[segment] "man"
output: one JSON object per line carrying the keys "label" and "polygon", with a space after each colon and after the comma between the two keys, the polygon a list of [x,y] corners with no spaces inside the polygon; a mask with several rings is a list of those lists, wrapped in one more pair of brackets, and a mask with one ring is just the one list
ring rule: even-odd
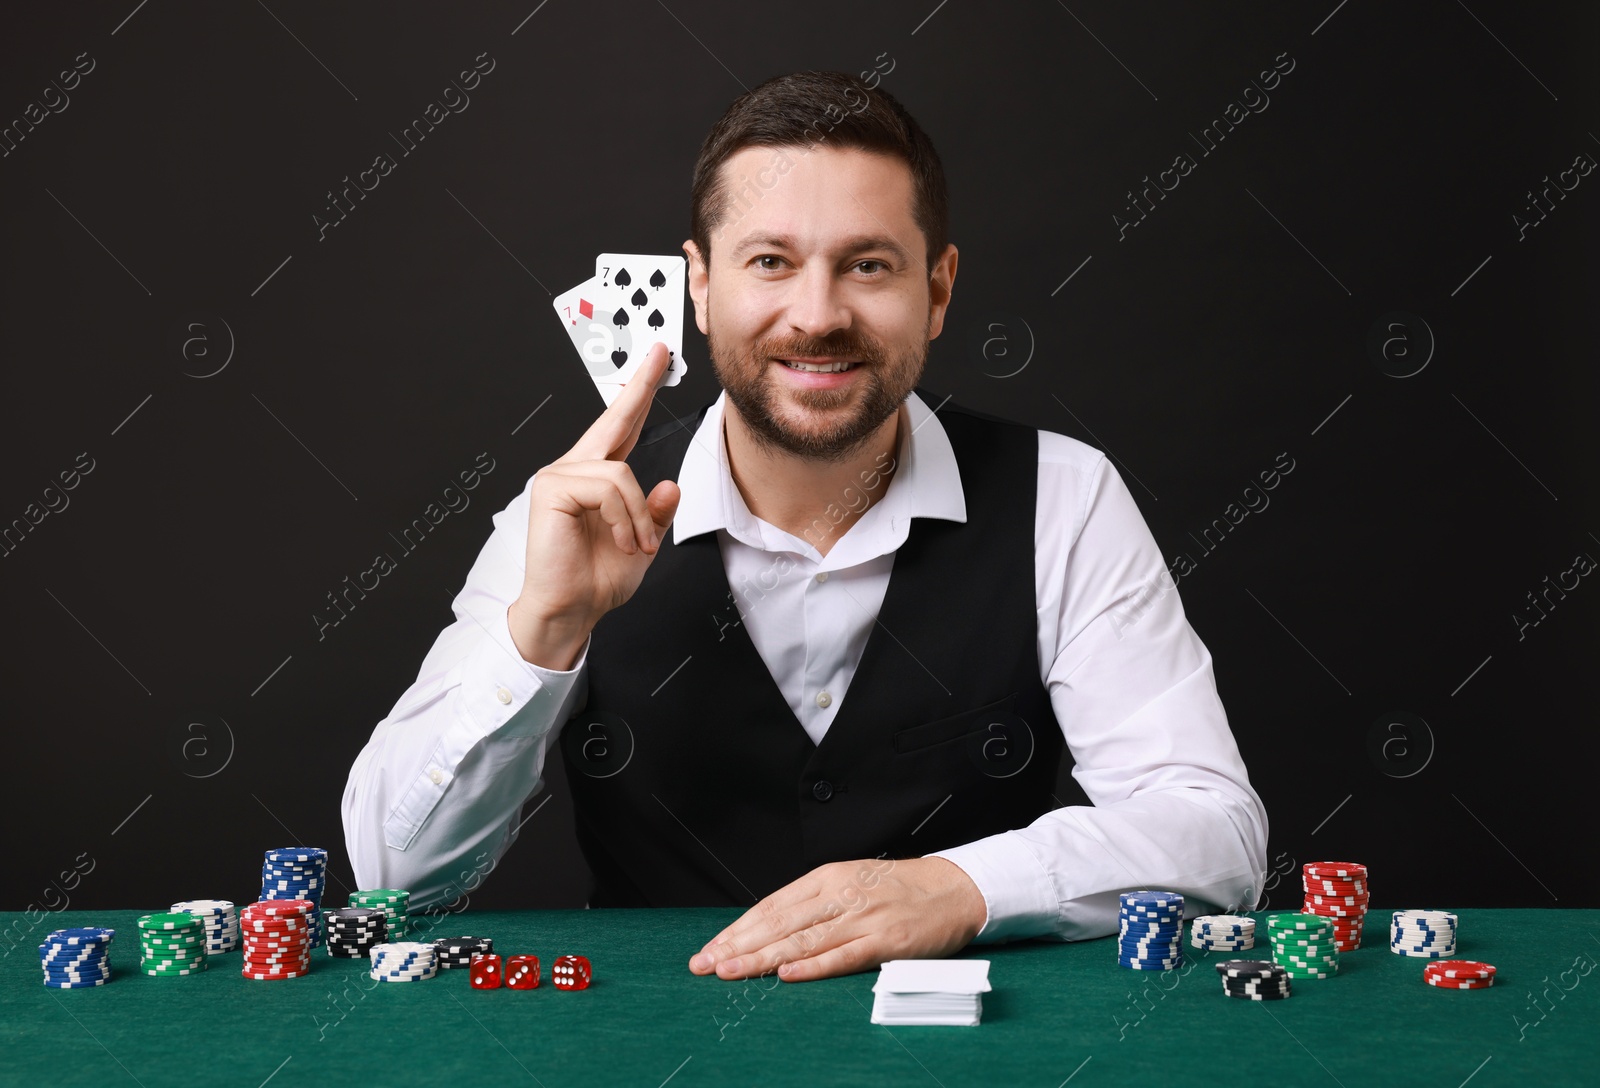
{"label": "man", "polygon": [[[555,743],[567,764],[581,843],[595,879],[590,905],[743,905],[748,911],[689,957],[691,971],[737,979],[771,972],[790,982],[865,970],[887,959],[947,955],[974,940],[1095,937],[1116,931],[1117,892],[1150,886],[1187,892],[1195,906],[1253,906],[1265,866],[1266,822],[1217,698],[1209,654],[1189,626],[1151,535],[1114,468],[1086,444],[919,397],[914,390],[950,303],[958,252],[946,239],[945,179],[932,143],[894,98],[843,74],[802,73],[773,80],[739,98],[708,135],[695,170],[688,286],[723,394],[696,416],[644,429],[667,356],[659,344],[616,401],[503,511],[419,676],[356,759],[343,802],[347,842],[360,885],[409,887],[420,903],[452,898],[500,860]],[[1064,746],[1092,806],[1063,806],[1051,793]]]}

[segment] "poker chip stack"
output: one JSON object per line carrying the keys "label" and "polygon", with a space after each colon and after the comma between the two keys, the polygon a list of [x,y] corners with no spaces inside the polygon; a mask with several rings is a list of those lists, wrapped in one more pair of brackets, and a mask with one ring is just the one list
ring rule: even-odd
{"label": "poker chip stack", "polygon": [[1289,973],[1284,967],[1268,961],[1258,960],[1234,960],[1217,963],[1216,969],[1222,978],[1224,993],[1231,997],[1255,1000],[1272,1000],[1285,999],[1291,996],[1291,985]]}
{"label": "poker chip stack", "polygon": [[1164,891],[1141,890],[1122,894],[1120,898],[1118,960],[1120,966],[1141,970],[1165,970],[1183,965],[1182,939],[1184,899],[1181,894]]}
{"label": "poker chip stack", "polygon": [[310,939],[313,904],[307,900],[264,900],[249,904],[241,910],[240,924],[244,950],[243,977],[259,981],[280,980],[301,977],[309,972],[311,947]]}
{"label": "poker chip stack", "polygon": [[43,984],[50,988],[71,989],[97,987],[111,980],[112,972],[109,960],[109,948],[115,936],[115,929],[88,927],[61,929],[49,933],[39,947],[43,972]]}
{"label": "poker chip stack", "polygon": [[1359,949],[1364,921],[1369,904],[1368,873],[1364,864],[1348,862],[1313,862],[1303,865],[1303,878],[1305,893],[1303,913],[1320,915],[1333,920],[1335,942],[1340,953]]}
{"label": "poker chip stack", "polygon": [[388,936],[391,941],[403,939],[409,934],[408,915],[409,891],[393,889],[368,889],[350,893],[348,906],[380,910],[386,917]]}
{"label": "poker chip stack", "polygon": [[432,978],[438,972],[433,945],[420,942],[395,942],[376,945],[371,949],[370,956],[372,966],[368,974],[375,980],[394,982],[414,981]]}
{"label": "poker chip stack", "polygon": [[1424,967],[1424,979],[1428,984],[1439,988],[1463,990],[1472,989],[1486,989],[1493,985],[1496,969],[1493,965],[1476,961],[1454,960],[1432,961]]}
{"label": "poker chip stack", "polygon": [[338,957],[368,959],[372,948],[387,941],[387,920],[382,911],[366,908],[343,908],[325,912],[325,931],[328,954]]}
{"label": "poker chip stack", "polygon": [[1390,934],[1390,948],[1393,953],[1415,958],[1444,959],[1452,957],[1456,949],[1457,916],[1446,912],[1423,910],[1401,910],[1393,913]]}
{"label": "poker chip stack", "polygon": [[140,936],[142,973],[152,977],[169,977],[196,974],[207,969],[206,932],[203,918],[187,912],[169,912],[141,916],[137,923]]}
{"label": "poker chip stack", "polygon": [[206,951],[210,955],[234,951],[239,945],[239,922],[234,902],[219,900],[195,900],[175,903],[170,907],[173,913],[189,913],[201,918],[204,927]]}
{"label": "poker chip stack", "polygon": [[1191,928],[1191,945],[1202,950],[1236,951],[1254,948],[1255,920],[1249,917],[1225,915],[1212,916],[1201,916],[1194,919]]}
{"label": "poker chip stack", "polygon": [[1292,978],[1311,979],[1330,978],[1339,971],[1339,951],[1335,942],[1333,922],[1329,918],[1310,914],[1281,913],[1267,916],[1268,930],[1274,962]]}
{"label": "poker chip stack", "polygon": [[477,938],[467,937],[440,939],[433,942],[436,964],[443,969],[470,968],[473,953],[487,955],[493,954],[493,943],[491,938]]}
{"label": "poker chip stack", "polygon": [[311,948],[319,947],[324,939],[320,902],[326,879],[327,850],[321,848],[307,847],[291,847],[265,851],[260,900],[306,900],[313,904],[309,921]]}

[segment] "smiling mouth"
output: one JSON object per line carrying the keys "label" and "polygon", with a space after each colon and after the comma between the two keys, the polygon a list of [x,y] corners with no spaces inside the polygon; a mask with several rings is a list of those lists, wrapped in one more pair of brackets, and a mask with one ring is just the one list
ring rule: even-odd
{"label": "smiling mouth", "polygon": [[860,365],[858,361],[848,361],[842,360],[823,363],[819,362],[797,361],[785,359],[776,360],[789,368],[800,371],[811,373],[836,373],[846,371]]}

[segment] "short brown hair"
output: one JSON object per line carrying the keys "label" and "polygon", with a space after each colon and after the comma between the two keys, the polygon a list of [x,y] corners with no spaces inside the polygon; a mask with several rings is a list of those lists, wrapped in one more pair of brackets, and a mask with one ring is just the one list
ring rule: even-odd
{"label": "short brown hair", "polygon": [[730,186],[720,172],[723,163],[736,152],[750,146],[795,147],[810,149],[812,145],[886,153],[904,161],[912,172],[914,196],[913,217],[926,242],[928,272],[946,246],[948,227],[948,192],[941,162],[931,141],[912,116],[893,96],[853,75],[840,72],[806,71],[772,78],[737,98],[706,136],[695,165],[692,186],[691,237],[709,267],[712,234],[723,223],[730,209]]}

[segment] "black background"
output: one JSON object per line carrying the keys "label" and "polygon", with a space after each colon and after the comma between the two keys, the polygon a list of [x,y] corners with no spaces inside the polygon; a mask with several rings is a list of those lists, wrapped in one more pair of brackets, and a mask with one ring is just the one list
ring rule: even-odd
{"label": "black background", "polygon": [[[1594,12],[1503,3],[1126,5],[1106,3],[548,3],[448,5],[136,4],[126,0],[10,12],[0,56],[0,115],[8,124],[82,53],[95,62],[70,99],[2,159],[5,397],[0,524],[11,525],[84,452],[95,468],[0,560],[12,784],[4,793],[3,906],[155,907],[192,896],[252,899],[262,849],[298,843],[329,847],[333,896],[351,887],[338,805],[351,760],[413,678],[498,510],[601,409],[549,306],[550,296],[588,277],[598,251],[675,252],[687,234],[689,172],[704,133],[742,88],[795,68],[877,69],[937,143],[949,174],[959,273],[945,334],[934,342],[924,385],[969,406],[1078,437],[1113,455],[1165,553],[1196,561],[1179,585],[1270,818],[1273,868],[1324,858],[1364,860],[1383,906],[1597,905],[1588,793],[1597,756],[1593,668],[1600,587],[1586,577],[1539,621],[1524,596],[1600,550],[1594,469],[1594,219],[1600,176],[1586,177],[1519,240],[1531,189],[1599,150]],[[558,763],[542,807],[475,905],[581,905],[586,881]],[[345,621],[319,638],[312,614],[485,450],[496,469]],[[390,139],[482,53],[495,64],[460,112],[404,157]],[[1211,553],[1193,540],[1283,453],[1296,467]],[[321,242],[312,216],[380,151],[400,165]],[[1209,156],[1193,139],[1266,68],[1294,68]],[[1127,193],[1186,151],[1199,166],[1119,241]],[[1366,347],[1371,329],[1395,310],[1409,354],[1390,377]],[[662,400],[681,417],[717,393],[705,361]],[[178,347],[190,322],[201,322],[211,353]],[[1295,903],[1294,875],[1272,889],[1271,907]]]}

